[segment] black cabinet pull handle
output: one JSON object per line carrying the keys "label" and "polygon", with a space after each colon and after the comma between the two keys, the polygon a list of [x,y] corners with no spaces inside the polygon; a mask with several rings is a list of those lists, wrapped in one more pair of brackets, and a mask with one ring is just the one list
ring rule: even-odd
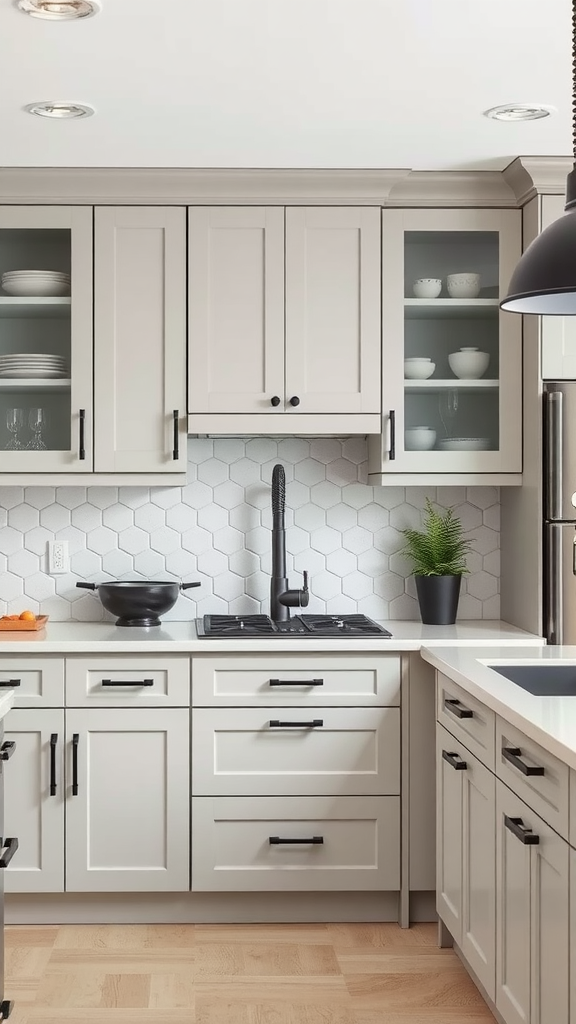
{"label": "black cabinet pull handle", "polygon": [[127,680],[120,680],[102,679],[100,684],[104,687],[126,686],[131,687],[150,687],[154,685],[154,679],[133,680],[135,681]]}
{"label": "black cabinet pull handle", "polygon": [[280,397],[275,395],[271,398],[270,402],[273,407],[277,407],[280,403],[281,401]]}
{"label": "black cabinet pull handle", "polygon": [[395,410],[389,410],[390,436],[390,447],[388,455],[390,461],[394,461],[396,457],[395,453],[396,449],[396,431]]}
{"label": "black cabinet pull handle", "polygon": [[5,761],[9,760],[15,752],[16,748],[16,741],[5,741],[0,748],[0,760]]}
{"label": "black cabinet pull handle", "polygon": [[299,722],[293,721],[270,720],[269,725],[270,728],[301,728],[299,729],[323,727],[323,719],[313,719],[315,720]]}
{"label": "black cabinet pull handle", "polygon": [[276,686],[324,686],[324,680],[320,678],[317,678],[309,680],[283,680],[276,678],[269,680],[269,686],[273,687]]}
{"label": "black cabinet pull handle", "polygon": [[298,396],[294,396],[290,398],[289,402],[291,406],[296,407],[300,404],[300,400]]}
{"label": "black cabinet pull handle", "polygon": [[72,780],[72,796],[78,796],[78,756],[79,734],[74,732],[72,740],[73,777]]}
{"label": "black cabinet pull handle", "polygon": [[443,750],[442,753],[442,758],[456,770],[467,770],[467,762],[463,761],[459,757],[456,753]]}
{"label": "black cabinet pull handle", "polygon": [[322,845],[324,842],[324,836],[314,836],[307,838],[284,838],[277,836],[269,836],[269,845],[295,844],[318,845]]}
{"label": "black cabinet pull handle", "polygon": [[518,817],[510,817],[504,814],[504,821],[505,827],[509,829],[524,845],[539,845],[539,836],[533,833],[531,829],[523,823],[522,818]]}
{"label": "black cabinet pull handle", "polygon": [[463,706],[459,700],[450,698],[446,698],[444,701],[444,706],[445,710],[453,714],[459,719],[467,719],[475,717],[473,711]]}
{"label": "black cabinet pull handle", "polygon": [[57,791],[56,772],[56,750],[58,739],[58,734],[52,732],[50,739],[50,775],[49,790],[50,796],[55,796]]}
{"label": "black cabinet pull handle", "polygon": [[17,838],[6,838],[2,845],[2,851],[6,851],[0,858],[0,869],[6,868],[11,861],[19,846],[19,842]]}
{"label": "black cabinet pull handle", "polygon": [[176,461],[179,459],[179,410],[173,410],[173,460]]}
{"label": "black cabinet pull handle", "polygon": [[79,460],[85,460],[86,455],[85,452],[85,421],[86,413],[84,409],[79,409]]}
{"label": "black cabinet pull handle", "polygon": [[21,679],[10,679],[6,680],[0,681],[0,688],[15,688],[21,686]]}
{"label": "black cabinet pull handle", "polygon": [[502,756],[514,767],[518,769],[524,776],[544,776],[545,770],[543,766],[534,766],[528,765],[520,759],[522,752],[520,748],[512,747],[502,747]]}

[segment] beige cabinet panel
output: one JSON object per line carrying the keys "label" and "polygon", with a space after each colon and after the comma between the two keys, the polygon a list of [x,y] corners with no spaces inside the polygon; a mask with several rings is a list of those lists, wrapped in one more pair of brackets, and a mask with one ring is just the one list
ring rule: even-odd
{"label": "beige cabinet panel", "polygon": [[183,709],[133,708],[123,709],[66,710],[67,749],[66,753],[67,791],[66,826],[66,890],[73,892],[124,892],[185,891],[189,889],[189,716]]}
{"label": "beige cabinet panel", "polygon": [[13,757],[3,766],[5,794],[4,819],[6,835],[18,837],[19,847],[4,875],[5,890],[9,893],[64,892],[64,812],[65,798],[64,769],[64,710],[39,708],[35,709],[12,709],[8,718],[5,740],[17,742]]}
{"label": "beige cabinet panel", "polygon": [[400,713],[398,708],[373,709],[310,707],[302,708],[276,708],[194,709],[192,713],[192,767],[193,793],[200,795],[308,795],[331,794],[335,796],[400,794]]}
{"label": "beige cabinet panel", "polygon": [[569,767],[501,718],[496,718],[496,775],[564,838],[568,839],[569,783]]}
{"label": "beige cabinet panel", "polygon": [[98,207],[95,211],[95,407],[95,467],[96,472],[129,473],[182,473],[186,467],[186,229],[185,210],[181,208],[149,207]]}
{"label": "beige cabinet panel", "polygon": [[436,802],[436,906],[438,914],[457,944],[461,943],[462,932],[463,868],[463,776],[468,763],[463,756],[465,752],[442,727],[438,725],[436,744],[437,797]]}
{"label": "beige cabinet panel", "polygon": [[192,802],[192,891],[306,891],[399,890],[400,884],[400,797],[195,797]]}
{"label": "beige cabinet panel", "polygon": [[[196,207],[189,210],[189,389],[188,404],[190,413],[272,413],[284,409],[284,211],[282,207]],[[270,403],[275,395],[281,401],[275,406]]]}
{"label": "beige cabinet panel", "polygon": [[464,956],[491,999],[495,997],[496,925],[495,891],[496,883],[495,804],[495,777],[485,766],[472,755],[468,756],[463,750],[468,768],[462,772],[463,798],[463,825],[462,848],[463,863],[462,886],[462,929],[460,945]]}
{"label": "beige cabinet panel", "polygon": [[0,691],[14,688],[14,708],[31,708],[64,707],[64,658],[58,655],[44,654],[27,656],[0,656]]}
{"label": "beige cabinet panel", "polygon": [[188,707],[190,703],[190,662],[188,658],[168,655],[146,655],[138,657],[131,655],[115,655],[79,657],[66,657],[66,706],[71,707],[160,707],[175,706]]}
{"label": "beige cabinet panel", "polygon": [[[381,337],[380,304],[380,210],[372,208],[309,207],[286,209],[286,408],[294,413],[379,413],[381,406],[379,381]],[[299,400],[297,407],[290,404],[295,398]]]}
{"label": "beige cabinet panel", "polygon": [[459,741],[490,769],[494,771],[495,727],[496,717],[493,711],[488,708],[439,671],[437,677],[437,720]]}

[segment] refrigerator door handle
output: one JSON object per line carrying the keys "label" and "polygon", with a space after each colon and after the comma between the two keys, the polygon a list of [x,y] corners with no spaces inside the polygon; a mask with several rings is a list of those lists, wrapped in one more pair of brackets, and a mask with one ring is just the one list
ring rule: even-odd
{"label": "refrigerator door handle", "polygon": [[573,575],[576,575],[576,533],[575,535],[572,548],[572,567]]}
{"label": "refrigerator door handle", "polygon": [[[547,569],[546,591],[548,599],[547,608],[546,637],[549,644],[563,644],[563,587],[562,544],[562,531],[567,527],[550,523],[547,528],[548,536]],[[576,551],[576,542],[573,548],[573,569],[575,565]]]}
{"label": "refrigerator door handle", "polygon": [[550,520],[557,520],[562,518],[562,477],[563,455],[563,395],[561,391],[545,392],[546,414],[546,471],[547,475],[546,486],[547,494],[546,499],[547,507],[546,518]]}

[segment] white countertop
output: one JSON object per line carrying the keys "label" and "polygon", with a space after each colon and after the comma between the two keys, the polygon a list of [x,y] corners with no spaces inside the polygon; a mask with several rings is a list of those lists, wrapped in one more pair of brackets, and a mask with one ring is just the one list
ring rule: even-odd
{"label": "white countertop", "polygon": [[501,621],[463,621],[451,626],[427,626],[418,621],[381,621],[381,625],[394,635],[391,639],[377,637],[364,639],[324,638],[294,639],[290,638],[246,639],[201,639],[197,637],[194,621],[164,621],[160,627],[117,627],[111,623],[93,622],[49,622],[42,631],[17,633],[0,632],[0,655],[8,653],[23,654],[45,651],[52,653],[117,652],[139,653],[143,651],[173,653],[293,652],[376,651],[417,651],[424,645],[440,644],[444,646],[488,644],[519,645],[544,643],[540,638]]}
{"label": "white countertop", "polygon": [[520,652],[512,654],[509,647],[500,645],[491,647],[472,647],[462,648],[438,646],[421,648],[423,658],[504,719],[571,767],[576,769],[576,697],[548,697],[534,696],[490,668],[490,664],[559,662],[572,663],[576,667],[576,646],[542,646],[526,647]]}
{"label": "white countertop", "polygon": [[0,697],[0,721],[4,718],[8,711],[12,708],[14,701],[14,690],[10,690],[4,693]]}

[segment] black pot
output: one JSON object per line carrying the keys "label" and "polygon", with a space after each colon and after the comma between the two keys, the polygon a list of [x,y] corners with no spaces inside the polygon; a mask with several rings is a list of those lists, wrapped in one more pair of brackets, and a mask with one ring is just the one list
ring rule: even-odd
{"label": "black pot", "polygon": [[97,591],[104,608],[119,617],[115,625],[122,626],[160,626],[159,615],[166,613],[174,606],[181,590],[200,586],[200,582],[187,583],[124,581],[97,584],[83,581],[75,585],[80,588]]}
{"label": "black pot", "polygon": [[415,575],[415,577],[422,622],[426,624],[442,625],[455,623],[459,598],[461,582],[461,575],[432,576]]}

